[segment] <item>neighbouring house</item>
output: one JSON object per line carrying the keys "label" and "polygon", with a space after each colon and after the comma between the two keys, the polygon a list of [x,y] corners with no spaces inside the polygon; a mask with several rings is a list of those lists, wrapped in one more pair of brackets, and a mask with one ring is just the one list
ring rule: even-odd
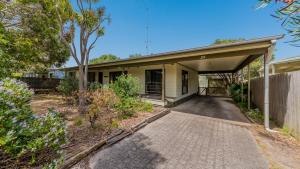
{"label": "neighbouring house", "polygon": [[34,72],[24,73],[22,77],[31,78],[51,78],[60,79],[64,78],[65,74],[63,73],[65,73],[63,69],[64,68],[49,68],[47,71],[38,73],[39,72]]}
{"label": "neighbouring house", "polygon": [[[300,56],[294,56],[296,57],[292,57],[276,61],[274,61],[270,62],[269,72],[272,74],[284,73],[286,72],[299,71],[300,69]],[[260,72],[260,76],[264,76],[263,75],[264,70],[263,67],[258,71]]]}
{"label": "neighbouring house", "polygon": [[[271,57],[273,48],[276,40],[282,38],[282,35],[249,40],[227,44],[216,45],[162,53],[147,56],[138,58],[132,58],[89,65],[88,74],[88,82],[98,82],[104,84],[108,84],[114,80],[123,73],[126,74],[131,74],[139,79],[142,87],[140,93],[143,97],[159,100],[165,105],[174,105],[191,96],[199,93],[199,74],[205,74],[228,73],[235,73],[259,57],[264,56],[267,61],[264,66],[267,66]],[[66,74],[72,76],[78,76],[78,67],[73,67],[65,68]]]}

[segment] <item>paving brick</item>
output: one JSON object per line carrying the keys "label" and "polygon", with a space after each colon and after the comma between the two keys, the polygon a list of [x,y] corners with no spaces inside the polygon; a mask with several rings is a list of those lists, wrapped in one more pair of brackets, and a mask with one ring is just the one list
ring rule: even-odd
{"label": "paving brick", "polygon": [[[138,131],[131,136],[108,148],[98,152],[88,159],[89,167],[93,169],[155,169],[232,169],[267,169],[268,165],[266,161],[259,150],[253,137],[247,128],[225,122],[221,120],[213,120],[194,113],[190,114],[181,112],[173,111],[171,113],[157,120]],[[83,162],[73,167],[75,168],[87,168]],[[239,120],[243,116],[237,116]],[[234,118],[234,115],[229,116]]]}

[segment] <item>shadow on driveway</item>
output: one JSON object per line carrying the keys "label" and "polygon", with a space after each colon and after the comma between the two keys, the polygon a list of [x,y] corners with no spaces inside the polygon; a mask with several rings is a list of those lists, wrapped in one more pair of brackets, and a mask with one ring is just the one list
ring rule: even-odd
{"label": "shadow on driveway", "polygon": [[249,123],[248,119],[241,113],[240,109],[236,106],[231,98],[227,97],[223,97],[203,96],[195,96],[189,100],[173,108],[172,109],[172,110],[184,113],[194,114],[197,115],[210,117],[215,118],[228,120],[240,122]]}
{"label": "shadow on driveway", "polygon": [[92,168],[99,169],[126,169],[143,168],[152,169],[157,168],[157,166],[165,161],[166,159],[153,149],[152,146],[151,139],[143,134],[141,133],[136,133],[129,139],[125,139],[111,147],[103,150],[99,154],[95,154],[91,161],[92,161]]}

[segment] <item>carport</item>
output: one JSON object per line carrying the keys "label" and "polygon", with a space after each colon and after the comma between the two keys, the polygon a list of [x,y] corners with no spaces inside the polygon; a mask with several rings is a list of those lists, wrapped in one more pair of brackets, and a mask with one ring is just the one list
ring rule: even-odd
{"label": "carport", "polygon": [[[242,69],[247,66],[248,68],[248,80],[247,78],[248,86],[248,109],[250,109],[250,77],[250,64],[256,59],[263,56],[264,64],[264,115],[265,119],[264,124],[266,129],[269,130],[269,68],[269,64],[273,54],[273,50],[277,39],[278,40],[284,36],[274,36],[270,37],[258,39],[239,42],[221,45],[216,45],[209,47],[202,48],[198,49],[198,53],[196,57],[191,54],[186,58],[178,61],[178,63],[195,70],[200,74],[212,74],[221,73],[232,74],[236,73]],[[243,81],[243,75],[240,80]],[[242,87],[243,89],[243,83],[241,83]],[[190,49],[193,51],[194,49]]]}

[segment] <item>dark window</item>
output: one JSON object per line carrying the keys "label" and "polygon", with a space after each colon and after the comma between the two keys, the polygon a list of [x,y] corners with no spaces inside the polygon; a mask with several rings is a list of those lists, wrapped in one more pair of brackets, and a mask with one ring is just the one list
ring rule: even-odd
{"label": "dark window", "polygon": [[101,84],[103,84],[103,72],[98,72],[98,82]]}
{"label": "dark window", "polygon": [[182,94],[187,94],[188,92],[188,72],[183,70],[182,71]]}
{"label": "dark window", "polygon": [[89,83],[94,82],[95,82],[95,72],[88,72],[88,81]]}
{"label": "dark window", "polygon": [[71,77],[75,77],[75,72],[70,72],[67,74]]}
{"label": "dark window", "polygon": [[150,94],[161,94],[162,92],[162,70],[160,69],[156,70],[146,70],[145,73],[145,93]]}
{"label": "dark window", "polygon": [[128,71],[117,71],[115,72],[109,72],[109,81],[110,83],[115,81],[117,78],[123,74],[125,74],[126,76],[127,72]]}

